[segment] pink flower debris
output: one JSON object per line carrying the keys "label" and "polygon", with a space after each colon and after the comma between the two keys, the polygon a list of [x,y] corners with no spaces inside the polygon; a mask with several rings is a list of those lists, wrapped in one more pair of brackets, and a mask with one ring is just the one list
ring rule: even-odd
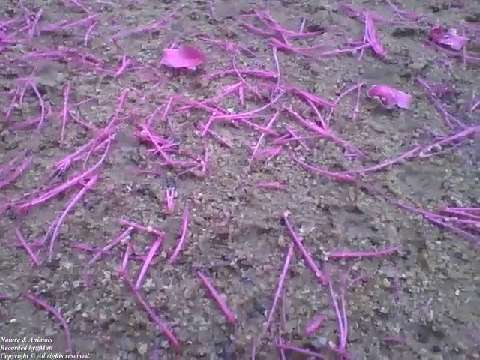
{"label": "pink flower debris", "polygon": [[176,351],[180,351],[180,343],[176,337],[175,334],[168,324],[161,320],[154,310],[133,284],[128,278],[127,276],[122,274],[121,278],[125,283],[127,287],[133,294],[137,302],[145,311],[156,326],[167,338],[170,344]]}
{"label": "pink flower debris", "polygon": [[125,275],[127,274],[128,268],[128,261],[129,261],[133,251],[133,247],[131,243],[129,241],[126,246],[126,251],[125,249],[124,255],[122,259],[122,263],[118,270],[118,272],[120,276]]}
{"label": "pink flower debris", "polygon": [[322,359],[322,360],[327,358],[326,357],[320,353],[316,352],[290,344],[285,343],[281,342],[277,342],[276,347],[282,350],[286,350],[307,356],[307,358]]}
{"label": "pink flower debris", "polygon": [[283,43],[289,44],[289,40],[300,39],[304,39],[314,37],[322,34],[325,32],[323,30],[319,31],[303,32],[305,31],[295,31],[284,28],[277,20],[275,20],[267,10],[257,10],[254,15],[263,25],[260,27],[242,21],[242,26],[249,31],[257,35],[277,39]]}
{"label": "pink flower debris", "polygon": [[327,170],[327,169],[310,165],[299,159],[295,158],[293,160],[300,165],[306,170],[314,174],[324,176],[341,183],[353,184],[357,182],[358,178],[357,174],[349,172],[335,172]]}
{"label": "pink flower debris", "polygon": [[[281,92],[273,98],[269,103],[253,110],[247,111],[242,113],[226,114],[219,114],[214,116],[214,119],[238,120],[245,122],[247,118],[257,117],[257,113],[258,114],[271,107],[284,95],[284,92]],[[267,130],[267,132],[271,133],[276,134],[275,131]],[[262,126],[258,128],[263,128]]]}
{"label": "pink flower debris", "polygon": [[68,83],[65,85],[63,94],[64,96],[62,124],[61,131],[60,142],[63,143],[64,141],[64,137],[66,124],[68,120],[69,111],[68,106],[68,102],[70,91],[70,82],[66,82]]}
{"label": "pink flower debris", "polygon": [[39,266],[40,266],[40,262],[38,258],[32,250],[30,246],[25,239],[18,226],[15,230],[17,239],[24,248],[34,264],[34,265]]}
{"label": "pink flower debris", "polygon": [[146,124],[138,124],[138,130],[135,135],[139,138],[140,142],[150,145],[151,149],[148,150],[155,154],[159,154],[169,165],[172,161],[168,154],[174,151],[177,146],[177,144],[169,139],[157,134]]}
{"label": "pink flower debris", "polygon": [[203,127],[201,135],[203,137],[205,137],[209,130],[215,119],[216,111],[209,117],[209,118],[207,122]]}
{"label": "pink flower debris", "polygon": [[[270,128],[259,125],[251,121],[247,120],[247,117],[251,116],[249,115],[243,115],[245,116],[243,117],[235,118],[236,116],[234,115],[233,117],[223,121],[230,121],[234,126],[238,123],[245,125],[258,131],[267,135],[273,136],[277,136],[278,135],[276,131],[271,129]],[[238,116],[243,116],[242,114],[236,114]],[[217,120],[217,117],[214,117],[215,120]]]}
{"label": "pink flower debris", "polygon": [[[236,60],[235,56],[233,56],[232,61],[232,66],[235,71],[236,72],[239,79],[242,84],[242,88],[244,87],[251,91],[254,95],[255,94],[258,99],[262,99],[262,95],[257,88],[257,87],[250,85],[250,83],[246,81],[241,74],[236,65]],[[240,95],[240,102],[244,101],[243,96],[245,95]]]}
{"label": "pink flower debris", "polygon": [[[361,8],[356,8],[353,6],[349,4],[344,3],[340,3],[340,4],[337,9],[342,14],[351,18],[361,19],[364,20],[365,16],[365,11]],[[384,22],[387,20],[378,14],[372,11],[368,11],[373,20],[380,22]]]}
{"label": "pink flower debris", "polygon": [[[438,226],[439,227],[461,236],[476,246],[480,246],[480,220],[467,218],[462,214],[458,214],[453,215],[444,209],[436,212],[423,209],[412,206],[397,200],[387,198],[388,201],[401,208],[421,216],[425,219]],[[472,208],[477,215],[480,208]]]}
{"label": "pink flower debris", "polygon": [[93,175],[97,169],[101,166],[105,159],[109,149],[110,142],[109,142],[104,153],[98,162],[84,172],[77,175],[63,183],[46,191],[32,199],[19,202],[15,205],[15,209],[20,213],[25,213],[30,209],[36,206],[40,205],[54,197],[64,192],[81,181]]}
{"label": "pink flower debris", "polygon": [[471,101],[471,105],[469,111],[471,113],[475,111],[476,109],[480,109],[480,96],[475,97],[475,92],[473,92]]}
{"label": "pink flower debris", "polygon": [[303,238],[295,232],[293,226],[290,222],[288,217],[290,215],[288,211],[285,211],[283,215],[283,219],[285,223],[293,241],[297,248],[300,252],[306,264],[310,269],[323,286],[327,285],[328,281],[328,276],[323,273],[319,268],[312,256],[304,246],[303,243]]}
{"label": "pink flower debris", "polygon": [[[285,349],[282,348],[277,346],[277,348],[279,355],[280,360],[287,360],[287,355],[286,357]],[[276,343],[280,345],[285,345],[282,341],[277,339],[277,341]]]}
{"label": "pink flower debris", "polygon": [[130,29],[126,29],[122,31],[117,32],[112,38],[113,41],[126,38],[126,37],[135,36],[143,34],[158,31],[167,28],[168,23],[170,22],[175,15],[174,11],[170,11],[165,18],[161,19],[154,20],[145,25],[141,25],[137,27]]}
{"label": "pink flower debris", "polygon": [[205,129],[205,128],[206,127],[199,123],[197,127],[198,127],[198,131],[201,137],[202,135],[205,131],[206,130],[206,134],[210,135],[212,138],[216,140],[223,146],[230,149],[233,148],[233,143],[228,139],[222,138],[219,134],[214,131],[210,129]]}
{"label": "pink flower debris", "polygon": [[[467,127],[460,131],[444,137],[428,145],[422,147],[420,152],[418,156],[421,158],[425,158],[440,154],[447,151],[457,147],[464,143],[470,138],[480,135],[480,125],[476,126],[471,126]],[[451,148],[443,149],[446,147],[450,147]]]}
{"label": "pink flower debris", "polygon": [[[171,108],[174,98],[175,97],[171,96],[168,101],[166,105],[165,106],[164,110],[162,114],[161,120],[168,123],[168,117],[167,117]],[[149,122],[148,124],[150,124]]]}
{"label": "pink flower debris", "polygon": [[446,207],[438,211],[438,214],[444,216],[444,221],[448,223],[452,223],[466,230],[476,234],[480,235],[480,207],[475,208],[471,207],[470,208],[452,207]]}
{"label": "pink flower debris", "polygon": [[[127,241],[127,248],[130,243],[130,249],[127,254],[124,253],[123,261],[127,261],[124,259],[127,258],[127,260],[131,260],[143,263],[145,261],[146,257],[145,255],[139,254],[134,254],[134,250],[132,245],[131,247],[131,243]],[[97,253],[99,250],[99,248],[83,243],[76,243],[72,245],[72,248],[77,249],[83,252],[90,253]],[[111,249],[103,252],[103,254],[108,254],[112,256],[113,252]],[[122,261],[122,267],[119,269],[122,269],[123,265],[124,265]]]}
{"label": "pink flower debris", "polygon": [[456,51],[462,50],[465,46],[469,39],[467,37],[459,35],[456,28],[446,29],[440,26],[436,26],[431,29],[429,36],[432,41],[437,44],[443,46],[450,48]]}
{"label": "pink flower debris", "polygon": [[286,255],[284,264],[282,270],[280,274],[271,309],[268,316],[267,322],[264,327],[265,331],[268,331],[274,316],[278,302],[282,293],[284,284],[289,268],[290,263],[292,258],[294,254],[293,249],[294,251],[293,244],[290,244]]}
{"label": "pink flower debris", "polygon": [[406,345],[407,341],[406,337],[399,335],[395,336],[389,336],[383,337],[382,341],[388,345],[388,346],[401,345]]}
{"label": "pink flower debris", "polygon": [[256,187],[261,189],[276,190],[285,190],[287,189],[287,185],[285,183],[277,181],[260,181],[255,184]]}
{"label": "pink flower debris", "polygon": [[34,116],[29,117],[24,120],[11,123],[10,128],[12,130],[29,130],[34,128],[38,129],[39,125],[42,120],[42,118],[45,119],[49,117],[52,113],[51,108],[51,106],[48,102],[44,105],[46,106],[46,110],[45,114],[41,114]]}
{"label": "pink flower debris", "polygon": [[120,224],[125,226],[132,227],[132,229],[136,229],[138,231],[142,231],[148,234],[151,234],[158,237],[164,237],[166,233],[162,231],[149,225],[145,226],[136,222],[130,220],[124,219],[119,220]]}
{"label": "pink flower debris", "polygon": [[392,255],[398,252],[401,248],[397,245],[393,245],[383,249],[368,251],[362,251],[340,250],[330,251],[325,254],[328,259],[345,259],[368,258],[373,258]]}
{"label": "pink flower debris", "polygon": [[33,39],[33,37],[39,34],[37,27],[39,21],[43,13],[43,9],[41,9],[36,13],[31,12],[25,8],[23,9],[26,10],[27,14],[25,16],[26,19],[28,24],[27,26],[29,27],[28,31],[28,35],[29,39]]}
{"label": "pink flower debris", "polygon": [[403,10],[401,9],[390,0],[386,0],[387,3],[392,9],[397,16],[407,21],[408,22],[417,22],[423,18],[423,16],[419,15],[412,11],[407,10]]}
{"label": "pink flower debris", "polygon": [[91,35],[95,27],[97,26],[98,22],[92,22],[86,31],[84,37],[84,46],[86,47],[88,46],[88,42]]}
{"label": "pink flower debris", "polygon": [[175,209],[175,199],[177,195],[177,194],[176,190],[174,186],[169,186],[165,191],[165,209],[167,214],[173,214],[173,213]]}
{"label": "pink flower debris", "polygon": [[283,109],[286,111],[296,119],[301,125],[309,130],[314,132],[318,136],[330,141],[342,147],[350,153],[359,155],[363,155],[361,151],[347,141],[343,139],[339,136],[332,130],[329,127],[325,128],[311,120],[307,119],[302,116],[297,112],[290,106]]}
{"label": "pink flower debris", "polygon": [[439,92],[435,90],[435,85],[430,84],[424,79],[420,77],[417,77],[416,80],[419,85],[423,88],[428,98],[437,111],[443,119],[447,127],[452,128],[460,127],[464,128],[465,124],[447,111],[444,105],[437,94]]}
{"label": "pink flower debris", "polygon": [[335,107],[335,103],[325,99],[319,96],[314,94],[295,86],[289,86],[288,91],[292,93],[295,97],[296,96],[308,104],[311,102],[312,103],[316,106],[321,108],[328,107],[330,108]]}
{"label": "pink flower debris", "polygon": [[[149,266],[152,261],[152,260],[160,247],[165,237],[163,236],[161,237],[156,237],[158,238],[154,241],[149,250],[146,258],[139,274],[137,280],[135,284],[135,289],[138,290],[142,287],[143,280],[147,272]],[[126,269],[126,263],[122,268]],[[128,252],[128,248],[127,246],[127,250]]]}
{"label": "pink flower debris", "polygon": [[226,115],[227,111],[219,106],[215,104],[212,104],[208,103],[208,98],[207,101],[199,101],[182,97],[183,96],[176,95],[175,98],[178,102],[183,102],[187,104],[186,106],[177,109],[178,112],[184,111],[188,111],[192,109],[196,109],[203,110],[212,114],[221,113]]}
{"label": "pink flower debris", "polygon": [[343,289],[340,290],[340,294],[336,293],[333,288],[331,280],[329,278],[328,285],[329,291],[332,304],[334,308],[336,314],[338,327],[338,337],[339,339],[336,350],[342,355],[341,359],[345,359],[346,350],[347,346],[348,332],[348,324],[346,308],[346,302]]}
{"label": "pink flower debris", "polygon": [[[344,97],[351,93],[355,90],[357,90],[356,105],[355,103],[354,111],[352,116],[352,120],[355,120],[359,112],[359,108],[361,91],[362,87],[365,85],[363,82],[359,82],[355,85],[351,86],[345,90],[338,96],[334,103],[336,107]],[[326,120],[325,121],[319,112],[317,115],[319,117],[319,121],[321,122],[323,127],[326,127],[334,113],[334,108],[331,108]]]}
{"label": "pink flower debris", "polygon": [[480,207],[447,207],[440,210],[440,214],[441,213],[445,215],[448,215],[455,218],[455,217],[459,218],[463,217],[468,218],[474,220],[480,220]]}
{"label": "pink flower debris", "polygon": [[270,39],[271,46],[277,48],[277,49],[286,53],[296,54],[307,57],[319,59],[344,54],[354,54],[360,51],[362,52],[366,48],[371,47],[371,45],[367,43],[362,43],[358,45],[351,47],[342,48],[328,49],[323,45],[314,46],[308,47],[297,47],[287,44],[285,44],[278,40],[274,38]]}
{"label": "pink flower debris", "polygon": [[375,54],[383,58],[387,55],[387,52],[380,40],[375,26],[374,21],[370,12],[366,11],[364,15],[365,17],[364,22],[365,20],[365,26],[364,39],[365,43],[368,43]]}
{"label": "pink flower debris", "polygon": [[263,161],[269,161],[280,154],[282,151],[282,146],[275,146],[273,147],[268,147],[256,152],[256,153],[253,157],[252,155],[252,160]]}
{"label": "pink flower debris", "polygon": [[67,323],[64,318],[62,314],[52,306],[48,304],[45,300],[29,292],[23,294],[23,296],[35,305],[44,309],[50,313],[59,321],[62,326],[64,330],[65,338],[66,350],[69,354],[72,352],[72,344],[70,331]]}
{"label": "pink flower debris", "polygon": [[241,75],[253,77],[258,79],[269,80],[276,80],[278,75],[277,73],[271,71],[259,69],[237,69],[237,71],[234,69],[230,69],[228,70],[224,70],[214,71],[208,74],[207,77],[208,80],[212,80],[219,77],[232,76],[238,76],[239,72]]}
{"label": "pink flower debris", "polygon": [[[90,12],[88,8],[84,5],[83,5],[81,1],[77,0],[68,0],[68,2],[70,2],[81,10],[87,13],[89,13]],[[64,5],[67,6],[70,4],[67,4],[67,0],[63,0]]]}
{"label": "pink flower debris", "polygon": [[123,231],[111,241],[101,248],[95,251],[95,255],[91,258],[87,264],[85,269],[84,280],[86,285],[89,286],[90,282],[91,269],[94,263],[99,259],[106,253],[108,253],[111,249],[115,247],[119,244],[125,241],[128,241],[131,233],[134,229],[134,226],[130,226],[125,230]]}
{"label": "pink flower debris", "polygon": [[17,180],[29,167],[31,163],[32,159],[32,155],[28,155],[19,163],[21,156],[16,157],[4,165],[0,166],[0,190],[8,186]]}
{"label": "pink flower debris", "polygon": [[62,213],[52,224],[46,234],[44,238],[44,243],[51,234],[50,240],[49,251],[49,256],[48,258],[51,262],[53,255],[53,250],[54,244],[59,232],[61,226],[65,218],[70,211],[83,196],[86,192],[94,186],[99,176],[93,175],[87,182],[84,186],[69,202]]}
{"label": "pink flower debris", "polygon": [[169,67],[176,68],[186,68],[192,70],[196,70],[197,66],[198,66],[204,63],[206,59],[204,54],[199,50],[195,48],[187,46],[182,46],[175,49],[171,48],[167,48],[163,50],[163,56],[160,63]]}
{"label": "pink flower debris", "polygon": [[[206,103],[208,104],[215,105],[216,102],[220,101],[228,96],[228,95],[238,93],[240,94],[243,89],[245,85],[242,81],[238,81],[237,83],[231,84],[226,85],[220,88],[216,96],[203,100],[202,103]],[[239,94],[239,96],[241,105],[243,106],[244,104],[244,98],[243,101]]]}
{"label": "pink flower debris", "polygon": [[120,77],[132,63],[132,60],[125,55],[123,55],[121,63],[119,67],[115,73],[114,73],[113,77],[116,78]]}
{"label": "pink flower debris", "polygon": [[69,30],[80,27],[85,27],[89,28],[93,24],[97,22],[98,15],[91,15],[84,18],[77,20],[63,20],[58,23],[49,24],[45,25],[40,28],[40,32],[53,32],[60,31]]}
{"label": "pink flower debris", "polygon": [[254,53],[250,50],[247,48],[237,44],[234,42],[226,40],[219,40],[211,39],[207,37],[203,36],[202,35],[199,39],[208,43],[216,45],[226,52],[230,54],[230,53],[234,52],[238,54],[242,53],[248,56],[255,57],[255,53]]}
{"label": "pink flower debris", "polygon": [[113,133],[107,129],[103,129],[98,131],[98,135],[94,138],[85,144],[81,146],[73,153],[68,155],[64,159],[60,160],[55,163],[55,170],[53,176],[59,176],[63,174],[76,162],[82,160],[86,162],[89,156],[90,155],[99,151],[103,149],[104,147],[109,145],[111,141],[115,138],[115,133]]}
{"label": "pink flower debris", "polygon": [[317,332],[319,328],[320,328],[327,318],[324,314],[318,314],[312,318],[307,324],[304,331],[304,335],[306,336],[310,336]]}
{"label": "pink flower debris", "polygon": [[105,62],[90,53],[73,48],[60,47],[56,50],[35,51],[25,54],[21,59],[28,61],[48,60],[53,61],[62,61],[69,65],[75,65],[80,67],[91,68],[96,72],[101,72],[105,71]]}
{"label": "pink flower debris", "polygon": [[402,91],[396,89],[388,85],[374,85],[367,91],[367,95],[372,98],[378,99],[386,108],[390,109],[396,106],[403,109],[409,109],[411,105],[412,101],[412,96]]}
{"label": "pink flower debris", "polygon": [[283,145],[287,144],[291,142],[298,142],[304,149],[309,150],[309,149],[308,145],[302,140],[310,139],[314,139],[317,137],[316,135],[302,136],[296,133],[296,130],[292,127],[288,125],[287,124],[286,129],[287,133],[284,134],[274,139],[272,143],[275,145]]}
{"label": "pink flower debris", "polygon": [[225,300],[221,294],[217,291],[211,282],[209,278],[200,271],[197,271],[197,275],[200,279],[203,285],[207,288],[208,292],[218,305],[220,309],[225,316],[227,320],[230,324],[235,324],[237,320],[237,316],[227,305]]}
{"label": "pink flower debris", "polygon": [[5,119],[9,120],[11,113],[14,108],[19,106],[23,106],[23,99],[28,88],[32,89],[38,101],[40,109],[40,115],[38,118],[37,129],[42,126],[49,112],[49,106],[48,102],[45,102],[38,88],[37,83],[37,79],[32,76],[28,76],[21,78],[17,79],[17,85],[12,99],[9,107],[6,112]]}
{"label": "pink flower debris", "polygon": [[182,219],[182,223],[181,234],[179,238],[176,246],[168,261],[170,265],[171,264],[175,263],[184,247],[185,242],[188,236],[189,214],[189,204],[187,203],[184,208],[183,216]]}
{"label": "pink flower debris", "polygon": [[344,172],[346,174],[352,174],[350,175],[356,174],[365,175],[368,173],[380,171],[397,164],[405,162],[407,160],[420,156],[422,150],[422,146],[416,146],[409,150],[408,150],[393,158],[385,160],[375,165],[353,170]]}

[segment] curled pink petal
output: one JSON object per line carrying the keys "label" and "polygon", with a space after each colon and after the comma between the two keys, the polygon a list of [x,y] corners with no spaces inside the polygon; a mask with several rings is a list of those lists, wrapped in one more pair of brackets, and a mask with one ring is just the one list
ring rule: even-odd
{"label": "curled pink petal", "polygon": [[429,35],[431,40],[437,44],[448,47],[454,50],[459,51],[463,49],[467,42],[468,38],[464,36],[458,35],[457,30],[453,28],[447,29],[439,26],[435,26],[437,27],[432,28]]}
{"label": "curled pink petal", "polygon": [[169,67],[176,68],[185,68],[193,70],[197,70],[195,68],[205,62],[205,55],[199,50],[195,48],[186,46],[183,46],[176,49],[168,48],[163,50],[163,56],[161,60],[161,64]]}
{"label": "curled pink petal", "polygon": [[409,109],[411,105],[412,101],[412,96],[402,91],[396,89],[387,85],[374,85],[367,91],[367,95],[372,98],[378,98],[385,107],[390,108],[397,106],[403,109]]}

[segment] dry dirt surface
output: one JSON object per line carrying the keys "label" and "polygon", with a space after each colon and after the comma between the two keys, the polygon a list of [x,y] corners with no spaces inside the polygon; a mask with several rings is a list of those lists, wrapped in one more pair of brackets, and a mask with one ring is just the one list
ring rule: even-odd
{"label": "dry dirt surface", "polygon": [[0,359],[31,358],[158,359],[480,359],[480,87],[480,2],[464,0],[262,1],[70,0],[0,1]]}

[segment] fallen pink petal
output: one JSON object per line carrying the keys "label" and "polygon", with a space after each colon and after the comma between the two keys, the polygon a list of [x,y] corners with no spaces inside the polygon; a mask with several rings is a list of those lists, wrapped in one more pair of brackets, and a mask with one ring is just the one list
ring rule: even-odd
{"label": "fallen pink petal", "polygon": [[163,56],[160,63],[163,65],[174,68],[186,68],[192,70],[196,70],[198,66],[202,65],[206,59],[205,55],[199,50],[195,48],[187,46],[183,46],[175,49],[168,48],[163,50]]}
{"label": "fallen pink petal", "polygon": [[460,51],[465,47],[469,39],[465,36],[459,35],[457,29],[451,28],[447,29],[440,26],[436,26],[431,29],[429,35],[431,40],[437,44],[448,47],[456,51]]}
{"label": "fallen pink petal", "polygon": [[369,97],[377,99],[388,109],[392,108],[396,106],[402,109],[408,109],[411,107],[413,99],[411,95],[407,93],[387,85],[373,85],[368,89],[367,94]]}

